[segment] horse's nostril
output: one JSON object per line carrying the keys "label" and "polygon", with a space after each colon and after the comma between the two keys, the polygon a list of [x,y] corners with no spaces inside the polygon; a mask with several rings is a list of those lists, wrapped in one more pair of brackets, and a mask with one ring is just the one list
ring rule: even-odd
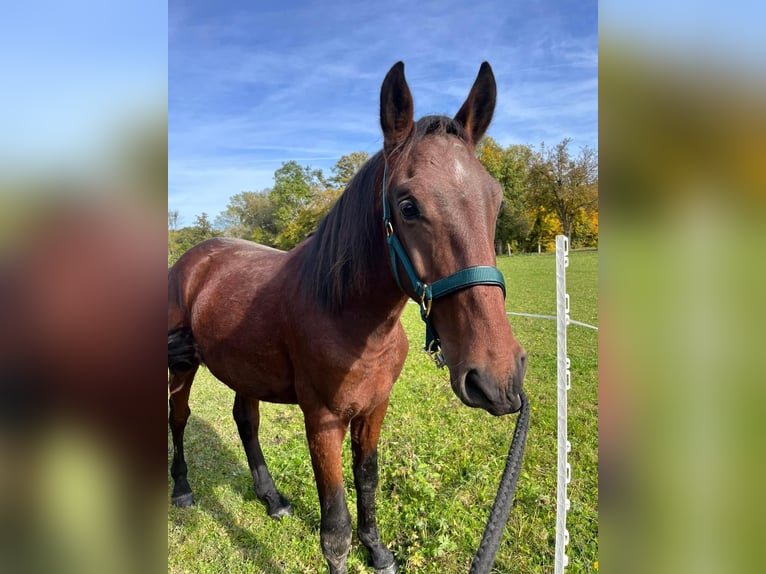
{"label": "horse's nostril", "polygon": [[465,390],[466,396],[470,402],[476,405],[485,403],[488,399],[485,393],[481,387],[481,376],[476,369],[470,369],[465,376]]}

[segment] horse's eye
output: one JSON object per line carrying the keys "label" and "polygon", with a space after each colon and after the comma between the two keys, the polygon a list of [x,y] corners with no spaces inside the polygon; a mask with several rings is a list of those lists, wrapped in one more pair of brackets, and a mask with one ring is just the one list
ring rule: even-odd
{"label": "horse's eye", "polygon": [[417,219],[420,214],[418,209],[416,205],[413,201],[409,200],[404,200],[399,203],[400,212],[404,218],[404,219],[409,220]]}

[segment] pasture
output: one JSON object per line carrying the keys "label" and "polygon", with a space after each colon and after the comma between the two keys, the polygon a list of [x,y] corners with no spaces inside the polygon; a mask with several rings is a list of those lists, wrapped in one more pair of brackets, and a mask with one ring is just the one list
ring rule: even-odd
{"label": "pasture", "polygon": [[[402,573],[466,573],[480,540],[505,462],[517,415],[496,418],[483,411],[466,408],[450,389],[447,370],[437,370],[421,350],[425,332],[416,305],[408,305],[402,319],[410,341],[410,354],[393,391],[379,446],[378,522],[383,540],[396,556]],[[326,566],[319,544],[319,508],[300,408],[262,403],[260,438],[269,467],[280,491],[292,502],[294,516],[278,522],[270,519],[252,490],[252,480],[231,411],[235,394],[201,367],[191,391],[191,414],[185,436],[189,478],[197,504],[189,509],[170,506],[171,480],[168,473],[168,573],[287,573],[326,572]],[[532,409],[526,452],[515,500],[493,573],[553,573],[556,485],[556,321],[511,316],[514,333],[530,355],[525,387]],[[572,479],[569,488],[570,573],[594,572],[598,558],[598,336],[595,331],[570,324],[568,333],[573,382],[569,402]],[[497,258],[507,283],[507,310],[555,315],[555,255],[541,254]],[[598,252],[571,252],[567,278],[572,318],[598,326]],[[347,502],[356,526],[356,502],[348,437],[343,448]],[[348,563],[349,573],[371,572],[363,545],[354,537]],[[168,463],[172,455],[172,442],[168,432]]]}

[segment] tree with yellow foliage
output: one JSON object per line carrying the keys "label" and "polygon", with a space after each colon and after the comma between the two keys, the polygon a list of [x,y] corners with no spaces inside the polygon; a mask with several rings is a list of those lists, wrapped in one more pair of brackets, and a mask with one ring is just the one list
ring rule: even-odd
{"label": "tree with yellow foliage", "polygon": [[539,152],[533,154],[528,177],[528,200],[534,205],[542,207],[557,216],[561,225],[563,234],[573,239],[573,232],[579,231],[573,226],[583,212],[588,213],[597,208],[598,194],[598,160],[596,151],[588,147],[583,148],[577,157],[571,157],[568,147],[571,140],[567,138],[552,148],[546,148],[543,143]]}

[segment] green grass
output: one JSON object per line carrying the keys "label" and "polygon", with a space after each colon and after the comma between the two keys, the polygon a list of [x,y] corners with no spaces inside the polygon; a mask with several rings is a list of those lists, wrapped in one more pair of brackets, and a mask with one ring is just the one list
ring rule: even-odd
{"label": "green grass", "polygon": [[[514,415],[498,418],[464,406],[451,391],[446,370],[436,370],[421,349],[424,333],[416,305],[408,305],[402,319],[412,347],[401,376],[394,388],[379,447],[380,477],[378,516],[382,539],[396,555],[403,573],[466,573],[480,540],[503,468],[516,419]],[[319,507],[299,407],[262,404],[261,441],[271,470],[281,491],[292,501],[295,516],[280,522],[272,521],[254,495],[245,457],[231,416],[232,392],[201,368],[194,385],[191,400],[192,415],[185,435],[189,477],[198,505],[182,510],[168,505],[168,571],[173,573],[266,572],[304,573],[327,571],[319,544]],[[522,473],[517,486],[516,497],[493,573],[547,573],[553,571],[556,487],[556,321],[511,316],[514,332],[530,356],[525,388],[533,409]],[[567,334],[573,375],[569,403],[572,479],[569,488],[570,573],[593,572],[598,556],[598,459],[597,332],[573,325]],[[507,278],[507,310],[555,315],[555,256],[547,254],[499,258],[498,266]],[[572,252],[567,276],[572,318],[597,326],[597,252]],[[347,566],[350,573],[369,572],[365,550],[355,537]],[[347,439],[344,454],[348,504],[355,522],[355,498]],[[172,445],[168,435],[169,460]]]}

